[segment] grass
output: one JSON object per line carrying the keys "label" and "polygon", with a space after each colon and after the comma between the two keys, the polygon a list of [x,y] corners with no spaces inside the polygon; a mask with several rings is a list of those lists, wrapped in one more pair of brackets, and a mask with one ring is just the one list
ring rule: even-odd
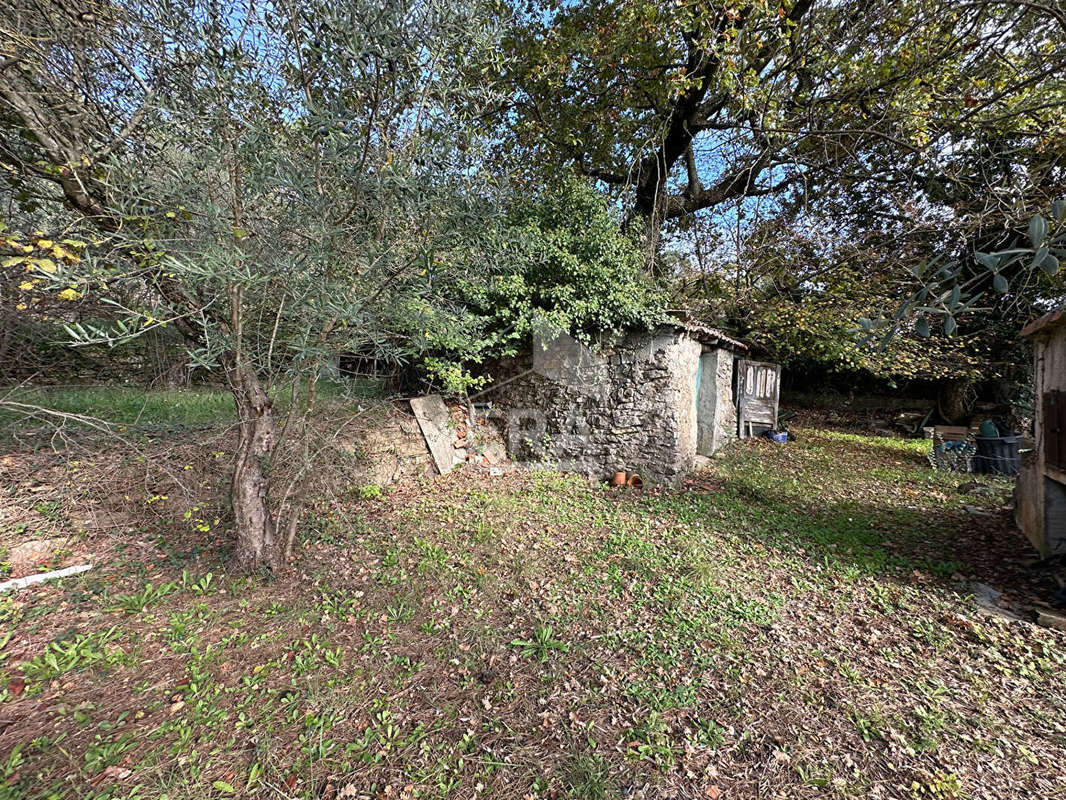
{"label": "grass", "polygon": [[[139,426],[144,428],[201,426],[231,419],[235,413],[232,396],[224,388],[204,386],[181,390],[146,390],[141,386],[98,386],[19,388],[0,389],[0,398],[68,414],[84,415],[123,426]],[[381,391],[378,382],[362,380],[324,381],[319,382],[319,394],[326,399],[366,398],[375,396]],[[25,413],[13,408],[4,408],[0,401],[0,428],[27,424]],[[290,397],[286,389],[277,389],[272,393],[277,397],[279,410],[287,409]]]}
{"label": "grass", "polygon": [[[0,798],[411,798],[816,797],[949,798],[1066,796],[1060,761],[1066,749],[1066,636],[978,611],[956,573],[995,583],[1011,549],[1025,546],[1000,508],[1010,485],[997,482],[995,498],[955,493],[959,477],[931,472],[923,460],[926,444],[802,429],[788,446],[755,441],[737,445],[682,487],[631,493],[548,472],[492,476],[473,471],[370,491],[358,484],[322,506],[291,572],[274,581],[229,575],[222,554],[195,540],[196,530],[116,533],[90,573],[0,602],[0,621],[16,634],[0,648],[0,775]],[[965,507],[975,503],[992,515],[973,516]]]}
{"label": "grass", "polygon": [[[64,413],[89,416],[126,426],[139,424],[165,426],[181,425],[186,426],[215,422],[233,415],[233,401],[227,391],[214,388],[206,388],[183,390],[155,390],[147,391],[140,387],[86,386],[87,387],[39,388],[13,391],[8,399],[22,403],[39,406]],[[8,420],[13,420],[13,412],[4,412]]]}

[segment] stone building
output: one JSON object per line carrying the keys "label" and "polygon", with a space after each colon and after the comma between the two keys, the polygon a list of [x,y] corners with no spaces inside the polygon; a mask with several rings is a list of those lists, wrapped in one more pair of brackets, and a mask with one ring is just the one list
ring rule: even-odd
{"label": "stone building", "polygon": [[1034,448],[1022,454],[1021,468],[1016,489],[1015,515],[1019,526],[1043,557],[1066,553],[1066,307],[1039,318],[1023,329],[1021,336],[1031,339],[1034,348],[1035,401]]}
{"label": "stone building", "polygon": [[494,386],[483,394],[491,403],[490,415],[501,421],[512,458],[527,461],[542,461],[554,467],[604,479],[620,471],[640,474],[645,481],[672,483],[692,470],[698,455],[709,456],[737,436],[737,408],[734,387],[737,357],[748,347],[718,331],[698,325],[679,323],[664,326],[651,333],[630,335],[612,345],[592,351],[564,334],[535,344],[526,357],[501,366]]}

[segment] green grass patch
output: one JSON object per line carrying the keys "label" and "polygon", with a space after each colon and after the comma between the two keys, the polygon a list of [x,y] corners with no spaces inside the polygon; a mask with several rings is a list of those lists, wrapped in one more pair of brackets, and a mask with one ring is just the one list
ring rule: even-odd
{"label": "green grass patch", "polygon": [[[131,426],[135,425],[186,426],[215,422],[234,415],[233,398],[224,390],[207,388],[183,390],[146,390],[135,387],[88,386],[72,388],[48,388],[16,390],[6,396],[9,401],[35,406],[62,413],[86,416],[117,424]],[[14,409],[0,409],[0,424],[15,422],[25,419],[25,415]]]}
{"label": "green grass patch", "polygon": [[[196,387],[188,389],[146,389],[134,386],[80,386],[0,389],[0,397],[10,402],[38,407],[63,414],[82,415],[122,426],[153,427],[185,427],[211,424],[231,419],[235,413],[233,399],[228,391],[220,387]],[[381,396],[381,382],[364,380],[344,380],[340,381],[319,381],[317,391],[325,400],[363,399]],[[30,409],[0,405],[0,428],[11,426],[31,427],[49,419],[59,423],[59,418],[41,414],[34,418]],[[287,387],[276,387],[271,393],[276,397],[278,410],[282,412],[289,407],[291,395]]]}

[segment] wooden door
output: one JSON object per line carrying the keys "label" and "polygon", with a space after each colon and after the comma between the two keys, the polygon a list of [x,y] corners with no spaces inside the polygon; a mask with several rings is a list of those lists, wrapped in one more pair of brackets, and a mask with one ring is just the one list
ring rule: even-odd
{"label": "wooden door", "polygon": [[779,393],[780,365],[739,359],[738,364],[737,390],[738,433],[741,439],[750,436],[754,425],[776,428],[778,411]]}

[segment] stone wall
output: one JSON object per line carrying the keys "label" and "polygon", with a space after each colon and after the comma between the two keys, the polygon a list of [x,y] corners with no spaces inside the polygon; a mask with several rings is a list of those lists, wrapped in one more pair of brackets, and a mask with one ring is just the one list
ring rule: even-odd
{"label": "stone wall", "polygon": [[368,416],[365,424],[354,428],[338,440],[339,448],[355,457],[355,461],[344,472],[345,479],[353,485],[374,484],[385,486],[405,478],[432,475],[436,473],[429,450],[414,417],[384,403],[379,411]]}
{"label": "stone wall", "polygon": [[[343,469],[334,472],[349,485],[375,484],[384,486],[411,478],[437,475],[438,470],[417,419],[401,406],[384,403],[366,415],[358,426],[353,426],[337,438],[337,446],[352,458]],[[471,467],[494,468],[504,465],[506,460],[505,447],[497,429],[489,420],[479,417],[473,428],[468,427],[465,409],[453,404],[446,408],[451,419],[446,446],[455,453],[455,466],[466,465]]]}
{"label": "stone wall", "polygon": [[632,336],[590,358],[588,352],[570,343],[549,348],[551,359],[539,354],[505,364],[496,372],[496,387],[484,397],[494,405],[490,415],[501,424],[513,459],[538,462],[605,480],[617,471],[639,472],[646,481],[671,483],[692,470],[697,446],[697,399],[702,345],[683,332],[670,332],[649,336]]}

